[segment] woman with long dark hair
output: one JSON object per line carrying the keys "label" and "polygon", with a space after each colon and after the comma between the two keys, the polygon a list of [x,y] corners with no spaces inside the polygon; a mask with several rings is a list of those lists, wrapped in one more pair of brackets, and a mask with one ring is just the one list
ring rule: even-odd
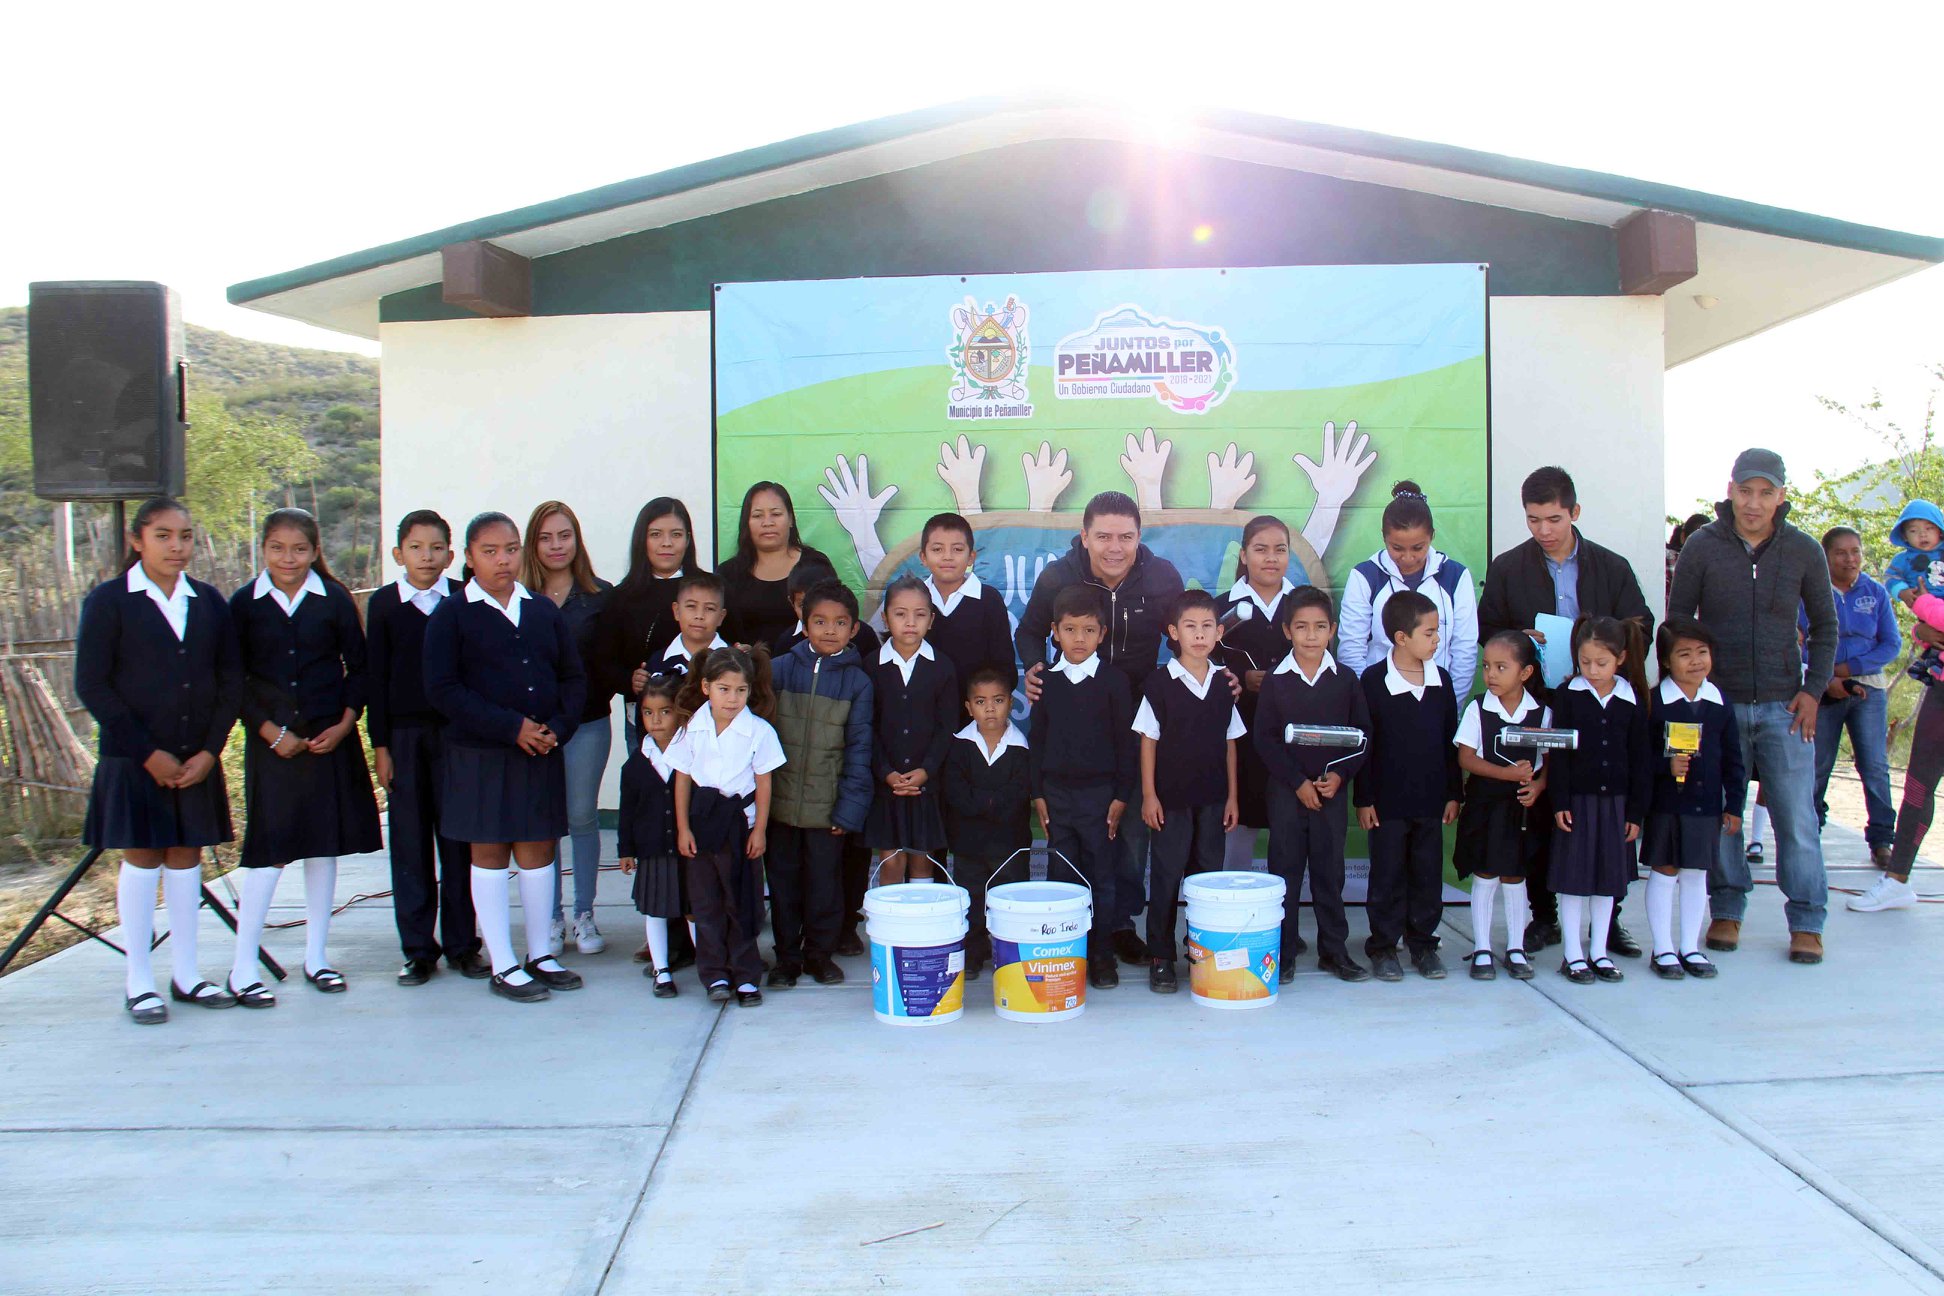
{"label": "woman with long dark hair", "polygon": [[788,597],[787,580],[801,562],[835,568],[829,556],[801,541],[790,493],[778,482],[760,481],[747,488],[740,510],[736,553],[718,568],[728,588],[729,611],[725,635],[734,643],[768,646],[792,628],[798,620]]}
{"label": "woman with long dark hair", "polygon": [[[598,797],[611,747],[611,703],[614,692],[593,676],[591,668],[598,622],[613,586],[595,575],[577,515],[562,501],[548,500],[535,507],[528,521],[522,550],[521,583],[559,608],[568,625],[589,681],[574,737],[564,747],[569,838],[574,884],[573,934],[580,954],[598,954],[606,948],[593,916],[600,860]],[[561,897],[565,851],[557,858],[550,944],[556,955],[564,949],[567,929]]]}

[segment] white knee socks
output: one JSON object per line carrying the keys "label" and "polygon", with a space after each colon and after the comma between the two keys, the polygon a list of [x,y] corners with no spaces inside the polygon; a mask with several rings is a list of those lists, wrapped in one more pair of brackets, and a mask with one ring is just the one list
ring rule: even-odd
{"label": "white knee socks", "polygon": [[1762,842],[1767,833],[1769,825],[1769,811],[1765,805],[1758,803],[1751,807],[1746,823],[1745,846],[1752,846]]}
{"label": "white knee socks", "polygon": [[[1501,884],[1497,878],[1473,877],[1471,893],[1471,921],[1474,939],[1474,951],[1490,952],[1492,948],[1492,930],[1494,903]],[[1516,946],[1519,939],[1508,924],[1508,946]]]}
{"label": "white knee socks", "polygon": [[1674,952],[1673,923],[1673,909],[1677,886],[1675,877],[1651,870],[1647,876],[1646,895],[1646,906],[1651,934],[1652,952],[1655,957]]}
{"label": "white knee socks", "polygon": [[1527,883],[1522,880],[1515,883],[1501,882],[1500,887],[1504,904],[1508,951],[1515,949],[1523,950],[1525,929],[1530,920],[1530,903]]}
{"label": "white knee socks", "polygon": [[123,939],[126,949],[126,995],[131,998],[156,991],[152,968],[151,947],[153,938],[158,868],[143,868],[124,861],[118,877],[117,904]]}
{"label": "white knee socks", "polygon": [[198,969],[198,925],[202,878],[199,859],[197,865],[186,869],[164,869],[163,890],[170,923],[173,979],[176,986],[185,992],[192,990],[201,980]]}
{"label": "white knee socks", "polygon": [[314,974],[330,966],[327,954],[327,942],[332,913],[337,867],[337,857],[314,857],[304,860],[304,871],[306,895],[306,971]]}
{"label": "white knee socks", "polygon": [[1613,896],[1592,896],[1590,900],[1590,959],[1596,961],[1608,958],[1608,939],[1616,902]]}
{"label": "white knee socks", "polygon": [[1562,894],[1557,897],[1558,901],[1564,958],[1568,963],[1584,961],[1585,954],[1582,936],[1585,930],[1586,911],[1588,897]]}
{"label": "white knee socks", "polygon": [[491,869],[475,865],[471,869],[471,890],[478,927],[494,971],[510,984],[521,985],[531,980],[514,954],[511,932],[508,868]]}
{"label": "white knee socks", "polygon": [[243,869],[242,897],[238,907],[235,951],[230,977],[231,986],[238,991],[263,980],[257,971],[261,936],[283,869],[279,866]]}
{"label": "white knee socks", "polygon": [[653,965],[657,972],[667,972],[669,968],[669,928],[667,919],[651,916],[645,918],[646,941],[651,953]]}
{"label": "white knee socks", "polygon": [[535,869],[517,869],[529,960],[535,961],[551,957],[551,923],[556,867],[552,862]]}
{"label": "white knee socks", "polygon": [[1678,876],[1680,899],[1680,940],[1679,953],[1685,955],[1698,953],[1702,929],[1708,914],[1707,869],[1681,869]]}

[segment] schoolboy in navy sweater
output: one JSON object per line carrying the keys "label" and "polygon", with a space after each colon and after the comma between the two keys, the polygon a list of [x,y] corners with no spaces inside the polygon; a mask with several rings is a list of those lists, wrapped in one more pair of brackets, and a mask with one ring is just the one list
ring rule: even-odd
{"label": "schoolboy in navy sweater", "polygon": [[1131,689],[1124,673],[1104,666],[1097,652],[1106,619],[1093,587],[1077,583],[1061,590],[1054,602],[1053,623],[1062,658],[1043,674],[1041,697],[1032,709],[1029,732],[1029,764],[1035,807],[1047,831],[1049,847],[1079,870],[1093,891],[1093,918],[1088,944],[1089,981],[1096,989],[1118,986],[1118,973],[1108,939],[1113,904],[1114,845],[1125,808],[1138,786]]}
{"label": "schoolboy in navy sweater", "polygon": [[958,680],[967,680],[982,667],[996,667],[1004,673],[1008,691],[1017,686],[1017,669],[1010,622],[1002,593],[985,585],[972,569],[976,554],[970,522],[957,513],[943,513],[928,519],[921,533],[920,557],[929,575],[925,579],[936,612],[926,640],[954,666]]}
{"label": "schoolboy in navy sweater", "polygon": [[[1319,967],[1350,983],[1367,980],[1370,973],[1347,953],[1348,928],[1343,899],[1345,843],[1350,799],[1346,785],[1367,762],[1371,724],[1368,704],[1360,680],[1338,664],[1327,649],[1336,629],[1332,597],[1314,586],[1302,586],[1283,596],[1276,619],[1292,651],[1264,677],[1259,695],[1253,739],[1266,771],[1270,870],[1286,881],[1280,979],[1285,984],[1294,979],[1295,957],[1306,948],[1299,931],[1300,895],[1306,871],[1318,930]],[[1362,746],[1350,749],[1285,743],[1284,730],[1288,724],[1347,727],[1366,735]]]}
{"label": "schoolboy in navy sweater", "polygon": [[443,953],[449,967],[472,979],[485,979],[492,971],[482,956],[471,895],[470,848],[440,833],[445,720],[425,695],[422,649],[427,622],[440,603],[458,590],[444,574],[451,561],[451,530],[445,519],[433,510],[416,510],[401,519],[392,558],[404,570],[399,580],[374,591],[366,605],[369,688],[366,722],[378,782],[388,789],[388,842],[396,924],[405,961],[396,979],[402,987],[425,984]]}
{"label": "schoolboy in navy sweater", "polygon": [[1182,880],[1192,860],[1194,873],[1221,869],[1226,831],[1238,821],[1236,740],[1248,732],[1230,689],[1209,658],[1221,638],[1217,601],[1203,590],[1189,590],[1180,595],[1165,630],[1176,646],[1177,657],[1147,677],[1132,728],[1139,736],[1143,821],[1153,833],[1148,885],[1146,941],[1150,957],[1149,988],[1158,993],[1174,993],[1179,985],[1174,965],[1178,899]]}
{"label": "schoolboy in navy sweater", "polygon": [[1402,979],[1396,951],[1401,940],[1408,945],[1414,966],[1426,979],[1441,979],[1446,972],[1437,952],[1443,888],[1443,827],[1457,820],[1463,779],[1453,743],[1459,715],[1451,682],[1432,662],[1440,640],[1437,606],[1417,591],[1399,591],[1385,603],[1382,623],[1393,650],[1364,671],[1361,681],[1370,714],[1373,759],[1366,762],[1356,781],[1354,800],[1369,843],[1370,866],[1366,909],[1371,931],[1365,946],[1375,976],[1388,982]]}
{"label": "schoolboy in navy sweater", "polygon": [[942,772],[942,808],[956,881],[969,892],[966,977],[975,981],[991,956],[991,944],[985,921],[985,897],[988,878],[997,874],[996,882],[1025,881],[1028,875],[1023,858],[1015,862],[1016,874],[999,873],[1000,867],[1031,845],[1031,774],[1025,736],[1010,722],[1012,678],[998,666],[977,667],[965,687],[965,702],[973,717],[949,745]]}

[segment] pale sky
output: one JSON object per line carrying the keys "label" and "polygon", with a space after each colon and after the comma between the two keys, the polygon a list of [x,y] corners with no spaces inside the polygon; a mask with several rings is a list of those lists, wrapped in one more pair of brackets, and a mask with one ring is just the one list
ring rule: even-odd
{"label": "pale sky", "polygon": [[[1699,3],[1573,9],[1562,5],[1381,6],[1371,20],[1291,14],[1291,4],[840,5],[416,7],[383,5],[38,6],[0,18],[0,62],[10,94],[8,237],[0,245],[0,304],[23,304],[32,279],[144,278],[174,285],[189,320],[249,337],[375,353],[375,344],[226,305],[226,285],[544,199],[821,129],[975,95],[1059,94],[1110,100],[1160,118],[1183,106],[1234,107],[1638,177],[1927,235],[1944,235],[1944,106],[1935,71],[1944,47],[1944,4],[1885,4],[1784,14]],[[1944,269],[1932,270],[1673,370],[1667,382],[1670,511],[1717,492],[1738,447],[1764,443],[1786,454],[1793,476],[1851,466],[1872,449],[1815,404],[1819,394],[1860,402],[1880,386],[1895,418],[1920,421],[1927,364],[1944,363]]]}

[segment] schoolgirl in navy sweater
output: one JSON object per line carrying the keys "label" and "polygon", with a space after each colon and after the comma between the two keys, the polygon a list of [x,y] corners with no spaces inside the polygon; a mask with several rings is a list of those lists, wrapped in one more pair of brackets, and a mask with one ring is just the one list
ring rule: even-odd
{"label": "schoolgirl in navy sweater", "polygon": [[196,940],[203,848],[232,839],[230,809],[220,759],[241,704],[241,661],[228,607],[216,589],[184,574],[194,552],[194,528],[186,507],[160,496],[138,507],[127,534],[129,554],[123,573],[96,586],[83,603],[76,641],[75,689],[98,725],[98,759],[82,833],[85,845],[123,852],[116,900],[126,948],[126,1009],[138,1024],[165,1023],[170,1012],[155,988],[151,956],[159,873],[173,933],[172,999],[214,1009],[234,1006],[234,996],[199,978]]}
{"label": "schoolgirl in navy sweater", "polygon": [[[1711,632],[1698,621],[1679,617],[1662,624],[1657,642],[1661,681],[1650,708],[1649,753],[1666,750],[1672,725],[1699,726],[1699,749],[1656,761],[1641,857],[1648,868],[1646,900],[1652,934],[1654,971],[1665,980],[1715,977],[1716,967],[1700,950],[1701,931],[1708,914],[1707,877],[1720,848],[1722,835],[1738,833],[1748,787],[1735,713],[1709,678],[1715,641]],[[1679,945],[1675,944],[1673,922],[1677,889],[1680,913]]]}
{"label": "schoolgirl in navy sweater", "polygon": [[400,520],[392,559],[404,569],[400,579],[373,592],[365,605],[370,687],[366,719],[379,784],[387,788],[387,825],[395,919],[405,962],[396,978],[403,987],[425,984],[443,952],[448,967],[476,980],[491,974],[481,954],[471,898],[468,847],[444,833],[440,784],[444,763],[444,717],[429,703],[424,690],[423,647],[426,626],[435,609],[458,588],[444,573],[451,561],[451,530],[445,519],[432,510],[415,510]]}
{"label": "schoolgirl in navy sweater", "polygon": [[1006,674],[1008,691],[1018,685],[1011,624],[1001,592],[984,584],[972,569],[977,555],[971,524],[958,513],[941,513],[928,519],[921,533],[920,557],[928,573],[924,581],[936,614],[925,638],[953,667],[959,681],[968,680],[980,667],[996,667]]}
{"label": "schoolgirl in navy sweater", "polygon": [[[547,998],[550,990],[576,990],[583,982],[550,952],[557,839],[567,830],[563,748],[576,728],[586,694],[581,655],[564,615],[547,599],[534,597],[517,582],[522,538],[513,521],[501,512],[476,515],[466,528],[466,558],[474,577],[435,612],[426,630],[424,657],[426,695],[447,719],[448,752],[443,786],[451,836],[471,844],[474,909],[493,968],[493,993],[523,1003]],[[529,955],[523,964],[514,953],[510,924],[508,864],[516,865]]]}
{"label": "schoolgirl in navy sweater", "polygon": [[869,668],[874,696],[873,800],[865,825],[865,845],[880,852],[879,883],[898,883],[908,877],[930,877],[932,868],[926,854],[938,855],[947,845],[940,805],[939,777],[948,744],[952,741],[962,707],[957,677],[951,661],[940,655],[926,639],[934,614],[929,589],[914,576],[893,579],[885,593],[886,640]]}
{"label": "schoolgirl in navy sweater", "polygon": [[[1637,624],[1600,617],[1580,619],[1572,633],[1577,672],[1553,697],[1554,725],[1579,731],[1578,748],[1554,754],[1549,778],[1556,823],[1548,880],[1559,901],[1565,954],[1560,971],[1577,984],[1625,979],[1606,951],[1615,902],[1625,894],[1635,868],[1626,845],[1639,839],[1649,800],[1654,755],[1650,750],[1643,636]],[[1580,942],[1591,910],[1591,957]]]}
{"label": "schoolgirl in navy sweater", "polygon": [[272,511],[261,530],[265,570],[233,595],[231,605],[245,671],[244,693],[246,826],[240,862],[245,871],[230,989],[246,1008],[274,1007],[273,994],[253,977],[263,927],[284,865],[304,861],[306,904],[306,980],[321,992],[341,993],[347,985],[328,960],[327,943],[339,856],[374,852],[382,846],[373,788],[355,725],[368,697],[366,639],[350,594],[330,573],[322,554],[317,520],[301,508]]}
{"label": "schoolgirl in navy sweater", "polygon": [[681,675],[658,674],[643,682],[638,705],[637,728],[642,737],[631,747],[621,773],[617,849],[621,871],[634,877],[633,896],[638,912],[645,916],[645,937],[652,959],[643,974],[653,978],[655,997],[672,998],[678,994],[671,963],[669,922],[688,914],[683,883],[683,861],[678,851],[673,796],[675,770],[667,754],[689,718],[678,710],[677,699],[683,682]]}
{"label": "schoolgirl in navy sweater", "polygon": [[[1236,704],[1244,723],[1254,731],[1256,712],[1269,675],[1291,652],[1285,630],[1286,622],[1279,614],[1294,586],[1286,577],[1290,556],[1290,534],[1286,524],[1272,515],[1253,517],[1243,529],[1235,581],[1221,610],[1222,640],[1214,659],[1228,668],[1243,685]],[[1268,774],[1256,742],[1238,744],[1238,825],[1228,835],[1224,868],[1247,870],[1253,868],[1259,831],[1272,826],[1269,815]],[[1354,683],[1355,675],[1345,671],[1346,677]],[[1328,617],[1334,625],[1333,604]]]}

